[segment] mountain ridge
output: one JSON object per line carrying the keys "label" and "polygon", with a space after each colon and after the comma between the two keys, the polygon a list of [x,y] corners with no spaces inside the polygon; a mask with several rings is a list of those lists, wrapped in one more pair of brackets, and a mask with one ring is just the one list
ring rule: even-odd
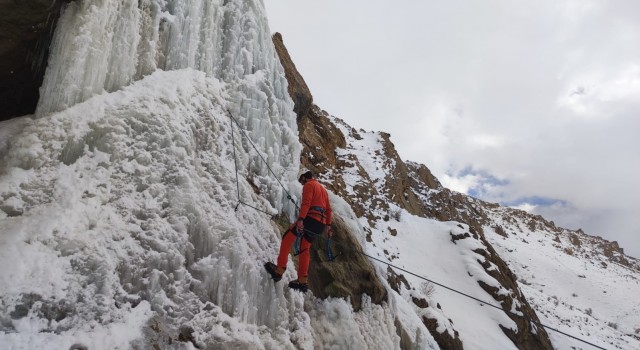
{"label": "mountain ridge", "polygon": [[[505,299],[503,290],[479,281],[481,287],[508,311],[515,299],[528,318],[539,323],[536,313],[520,290],[520,283],[528,283],[514,273],[486,237],[485,230],[490,229],[499,236],[505,238],[523,231],[523,222],[529,231],[543,231],[547,234],[552,234],[558,254],[565,254],[589,259],[594,254],[605,257],[610,263],[617,264],[637,274],[640,270],[638,259],[626,256],[618,243],[587,235],[580,229],[574,231],[558,227],[541,216],[483,201],[445,188],[424,164],[402,161],[388,133],[357,130],[315,105],[310,91],[288,54],[281,35],[277,33],[272,37],[290,85],[289,92],[295,104],[301,104],[295,108],[299,128],[300,140],[304,147],[301,157],[302,164],[317,173],[321,181],[336,194],[344,198],[359,217],[366,218],[366,222],[372,227],[394,219],[399,222],[400,208],[411,214],[441,221],[456,221],[470,225],[467,233],[450,236],[452,242],[472,237],[482,241],[484,248],[473,250],[484,259],[477,259],[478,263],[507,290],[512,291],[512,295]],[[532,329],[530,323],[516,317],[511,317],[517,324],[517,332],[500,326],[519,349],[553,348],[544,329]],[[437,322],[425,318],[424,324],[436,338],[440,346],[446,348],[463,348],[458,338],[438,338]],[[392,262],[401,252],[391,252],[384,250],[384,256]],[[371,243],[372,232],[362,223],[368,233],[367,242]],[[388,226],[390,236],[396,236],[398,231]],[[393,280],[404,279],[403,275],[393,273]],[[369,148],[360,144],[376,144]],[[355,175],[356,181],[348,180]]]}

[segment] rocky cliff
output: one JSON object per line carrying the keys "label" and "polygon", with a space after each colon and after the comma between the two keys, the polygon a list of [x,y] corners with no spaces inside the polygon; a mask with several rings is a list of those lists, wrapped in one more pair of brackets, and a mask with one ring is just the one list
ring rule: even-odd
{"label": "rocky cliff", "polygon": [[[280,34],[276,33],[273,37],[273,42],[284,69],[289,85],[288,90],[291,97],[295,102],[294,110],[297,115],[301,142],[305,148],[302,154],[303,165],[317,174],[325,173],[328,169],[335,167],[336,157],[334,150],[339,147],[346,147],[343,135],[312,102],[313,98],[304,80],[297,70],[287,51]],[[350,252],[342,256],[340,260],[329,264],[323,264],[324,254],[321,248],[323,241],[316,239],[311,256],[313,262],[309,269],[310,288],[317,297],[349,297],[354,309],[359,310],[363,293],[369,295],[374,303],[380,303],[387,300],[386,291],[383,286],[377,279],[375,271],[371,263],[361,254]],[[332,227],[334,238],[347,246],[356,248],[360,246],[357,240],[343,223],[340,217],[336,216]],[[325,182],[332,191],[339,193],[338,188],[330,183]],[[313,122],[319,118],[324,118],[324,123]],[[315,147],[316,152],[310,153],[308,147]],[[313,161],[307,157],[313,156]]]}
{"label": "rocky cliff", "polygon": [[[485,231],[489,227],[493,233],[506,236],[503,226],[518,227],[524,223],[529,231],[544,231],[546,235],[553,235],[560,254],[581,254],[587,260],[594,254],[601,255],[612,262],[637,270],[637,261],[625,256],[617,243],[586,235],[581,231],[572,231],[556,227],[554,223],[519,210],[501,207],[444,188],[425,165],[401,160],[388,133],[371,133],[353,128],[315,105],[311,93],[287,52],[280,34],[275,33],[273,40],[290,84],[289,92],[296,105],[300,142],[305,146],[300,160],[303,165],[314,171],[325,185],[349,203],[369,234],[367,240],[371,243],[372,231],[390,221],[400,221],[401,209],[413,215],[445,221],[454,221],[466,224],[464,233],[451,234],[451,242],[458,244],[462,240],[474,240],[477,264],[489,275],[499,282],[499,286],[477,282],[501,306],[505,313],[516,325],[515,329],[501,326],[503,331],[518,349],[551,349],[552,345],[544,328],[539,326],[540,320],[520,288],[517,276],[488,240]],[[423,316],[423,322],[442,348],[453,349],[464,348],[456,332],[442,332],[443,326],[428,316]],[[394,292],[400,293],[404,283],[408,289],[413,288],[401,274],[388,269],[388,282]],[[429,307],[426,299],[413,299],[417,309]],[[387,260],[392,261],[402,252],[384,251]],[[399,233],[389,226],[387,239],[392,239]]]}

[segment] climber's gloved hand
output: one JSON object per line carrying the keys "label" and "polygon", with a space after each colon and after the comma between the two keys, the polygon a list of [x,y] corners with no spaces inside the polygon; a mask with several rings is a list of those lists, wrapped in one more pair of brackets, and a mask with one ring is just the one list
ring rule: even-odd
{"label": "climber's gloved hand", "polygon": [[300,234],[304,233],[304,228],[303,219],[301,218],[299,218],[295,224],[297,233]]}

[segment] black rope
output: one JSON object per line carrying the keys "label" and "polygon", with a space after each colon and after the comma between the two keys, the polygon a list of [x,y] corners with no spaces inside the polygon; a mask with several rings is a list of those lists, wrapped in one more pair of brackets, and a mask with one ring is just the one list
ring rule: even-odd
{"label": "black rope", "polygon": [[[236,123],[240,131],[246,138],[250,143],[256,151],[259,156],[265,164],[270,172],[281,186],[283,190],[287,193],[287,197],[294,205],[296,204],[291,195],[285,187],[271,168],[268,163],[259,151],[256,145],[252,141],[251,139],[245,132],[239,124],[237,120],[235,119],[230,111],[227,111],[232,121]],[[236,170],[237,172],[237,165]]]}
{"label": "black rope", "polygon": [[[520,315],[497,306],[445,285],[431,280],[427,278],[362,252],[346,246],[345,244],[324,237],[320,234],[306,229],[303,230],[313,236],[327,240],[327,243],[333,242],[337,245],[345,247],[348,252],[353,252],[368,257],[368,258],[426,281],[458,294],[499,310],[510,315],[524,318],[530,322],[542,327],[548,329],[599,349],[606,350],[606,349],[597,345],[554,328],[532,319],[524,315]],[[272,214],[245,203],[240,200],[239,184],[238,175],[233,128],[233,122],[235,122],[241,132],[251,144],[276,180],[287,194],[287,198],[297,207],[290,194],[270,167],[255,145],[241,127],[230,111],[228,111],[231,121],[232,135],[232,139],[234,151],[234,159],[236,170],[236,182],[238,194],[238,204],[235,209],[237,211],[239,204],[242,204],[256,210],[267,214],[273,217]]]}
{"label": "black rope", "polygon": [[[233,149],[234,163],[235,169],[236,185],[238,201],[237,205],[235,207],[234,212],[238,210],[240,204],[251,208],[255,210],[266,214],[272,217],[274,216],[273,213],[268,212],[264,210],[258,208],[252,205],[242,201],[240,196],[239,181],[236,152],[235,145],[235,140],[233,122],[231,122],[232,147]],[[230,113],[230,117],[233,118],[231,115]]]}
{"label": "black rope", "polygon": [[237,211],[238,205],[242,204],[243,205],[251,208],[255,210],[266,214],[272,217],[274,216],[274,214],[258,208],[242,201],[240,200],[239,199],[238,204],[235,209],[235,211]]}

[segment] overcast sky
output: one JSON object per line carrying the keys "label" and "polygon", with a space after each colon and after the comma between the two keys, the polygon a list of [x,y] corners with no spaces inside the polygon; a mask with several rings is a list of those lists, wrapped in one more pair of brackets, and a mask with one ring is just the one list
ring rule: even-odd
{"label": "overcast sky", "polygon": [[544,216],[561,226],[618,241],[628,255],[640,256],[640,0],[455,1],[265,0],[271,32],[280,32],[296,66],[306,80],[317,105],[357,128],[389,132],[401,158],[425,164],[447,187],[485,200],[519,207]]}

